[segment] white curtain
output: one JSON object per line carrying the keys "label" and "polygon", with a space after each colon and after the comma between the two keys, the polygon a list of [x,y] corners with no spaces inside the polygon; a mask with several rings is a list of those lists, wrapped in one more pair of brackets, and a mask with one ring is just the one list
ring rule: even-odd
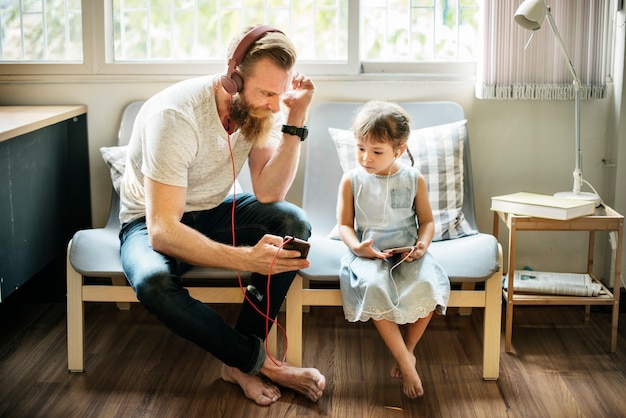
{"label": "white curtain", "polygon": [[[541,28],[535,32],[529,45],[524,48],[533,32],[525,29],[515,23],[513,15],[523,0],[483,0],[482,49],[477,65],[476,97],[483,99],[562,100],[574,99],[573,77],[546,18]],[[610,0],[546,0],[565,46],[582,84],[581,99],[605,98],[606,93],[606,83],[609,76],[609,35],[608,37]]]}

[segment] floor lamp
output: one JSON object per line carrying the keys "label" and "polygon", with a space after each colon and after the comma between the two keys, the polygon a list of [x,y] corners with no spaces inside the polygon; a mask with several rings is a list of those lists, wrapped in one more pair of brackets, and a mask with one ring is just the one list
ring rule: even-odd
{"label": "floor lamp", "polygon": [[580,134],[580,99],[581,83],[574,66],[565,47],[551,13],[550,8],[544,0],[525,0],[518,8],[514,16],[516,23],[526,29],[535,31],[540,29],[545,18],[547,18],[553,33],[560,48],[566,60],[570,71],[573,77],[573,82],[575,94],[575,168],[573,173],[574,181],[572,191],[562,192],[555,193],[555,196],[588,200],[592,200],[596,202],[596,206],[600,205],[601,199],[596,193],[581,192],[581,188],[583,184],[582,169],[582,158]]}

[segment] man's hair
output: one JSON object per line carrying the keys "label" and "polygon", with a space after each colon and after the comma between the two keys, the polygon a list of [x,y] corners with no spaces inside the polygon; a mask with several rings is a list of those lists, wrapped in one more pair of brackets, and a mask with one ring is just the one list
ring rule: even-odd
{"label": "man's hair", "polygon": [[[297,57],[295,46],[285,35],[279,32],[268,32],[259,39],[253,43],[243,58],[237,69],[244,79],[248,76],[258,61],[264,58],[268,58],[277,66],[287,71],[291,70],[295,65]],[[237,45],[246,33],[250,31],[252,27],[245,30],[240,36],[234,39],[229,46],[228,51],[231,57]]]}

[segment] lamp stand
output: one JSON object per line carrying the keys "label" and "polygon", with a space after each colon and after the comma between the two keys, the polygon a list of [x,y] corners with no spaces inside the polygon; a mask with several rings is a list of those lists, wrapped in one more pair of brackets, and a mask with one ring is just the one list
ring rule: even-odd
{"label": "lamp stand", "polygon": [[575,166],[573,174],[574,179],[572,191],[560,192],[553,194],[558,197],[562,197],[594,201],[597,207],[601,202],[600,198],[596,193],[581,192],[581,188],[583,184],[582,169],[582,156],[580,134],[580,98],[581,84],[574,66],[565,47],[556,25],[551,14],[549,5],[546,14],[551,28],[559,46],[567,62],[569,69],[572,74],[575,93]]}

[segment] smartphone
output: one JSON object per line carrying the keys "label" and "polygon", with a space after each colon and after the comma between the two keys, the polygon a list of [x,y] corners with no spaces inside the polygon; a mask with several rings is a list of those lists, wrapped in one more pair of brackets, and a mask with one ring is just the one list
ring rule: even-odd
{"label": "smartphone", "polygon": [[397,247],[383,250],[382,252],[386,253],[399,254],[407,252],[409,252],[415,249],[415,247],[413,246],[407,246],[405,247]]}
{"label": "smartphone", "polygon": [[285,236],[284,239],[283,249],[291,250],[295,250],[300,252],[300,258],[306,259],[310,248],[310,244],[308,242],[301,239],[290,236]]}

